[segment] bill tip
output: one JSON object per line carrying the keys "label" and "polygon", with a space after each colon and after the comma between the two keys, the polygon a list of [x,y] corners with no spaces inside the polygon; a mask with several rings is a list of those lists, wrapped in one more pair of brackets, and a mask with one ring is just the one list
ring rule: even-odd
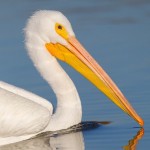
{"label": "bill tip", "polygon": [[142,119],[140,119],[139,124],[142,128],[144,125],[144,120]]}

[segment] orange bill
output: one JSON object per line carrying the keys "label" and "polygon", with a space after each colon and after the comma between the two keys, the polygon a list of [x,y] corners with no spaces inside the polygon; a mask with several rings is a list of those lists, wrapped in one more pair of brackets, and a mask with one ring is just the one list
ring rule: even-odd
{"label": "orange bill", "polygon": [[126,113],[130,116],[136,121],[138,122],[140,126],[143,126],[144,125],[144,121],[142,119],[136,112],[116,85],[108,75],[103,69],[94,59],[85,49],[79,42],[75,37],[71,36],[66,39],[67,43],[67,45],[63,45],[58,43],[54,44],[52,43],[48,43],[45,45],[47,49],[52,55],[61,60],[69,64],[70,65],[79,72],[92,83],[101,91],[112,101]]}

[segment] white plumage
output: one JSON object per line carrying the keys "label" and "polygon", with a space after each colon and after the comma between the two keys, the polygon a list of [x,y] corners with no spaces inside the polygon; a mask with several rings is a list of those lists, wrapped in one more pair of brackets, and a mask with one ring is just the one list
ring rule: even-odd
{"label": "white plumage", "polygon": [[[74,35],[70,24],[66,17],[59,12],[55,11],[38,11],[30,18],[25,29],[25,39],[28,52],[29,56],[33,61],[35,66],[39,71],[45,80],[47,81],[54,91],[57,97],[57,107],[56,111],[54,115],[52,115],[53,109],[52,105],[46,100],[30,92],[26,91],[22,89],[8,84],[0,81],[0,141],[0,145],[2,145],[26,139],[44,131],[53,131],[62,129],[67,128],[81,121],[82,113],[80,99],[78,95],[77,91],[72,81],[58,63],[56,59],[47,51],[44,45],[48,42],[59,42],[65,45],[65,40],[56,33],[53,28],[54,23],[58,21],[62,24],[66,26],[71,35]],[[59,41],[54,41],[56,39]]]}

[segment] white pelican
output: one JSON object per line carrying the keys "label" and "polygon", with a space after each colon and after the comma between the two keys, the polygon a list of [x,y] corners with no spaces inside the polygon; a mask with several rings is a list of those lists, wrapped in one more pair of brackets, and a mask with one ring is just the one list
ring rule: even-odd
{"label": "white pelican", "polygon": [[44,99],[40,97],[22,89],[6,83],[0,81],[0,144],[2,145],[19,141],[32,137],[42,132],[50,131],[54,131],[68,128],[72,126],[81,122],[82,113],[82,109],[79,96],[77,91],[72,81],[66,73],[61,67],[57,61],[56,58],[61,60],[69,64],[84,76],[91,82],[109,98],[119,107],[141,125],[142,127],[144,124],[143,120],[138,115],[121,92],[115,84],[100,66],[76,39],[70,23],[66,17],[61,13],[57,11],[50,11],[45,10],[41,11],[37,11],[28,21],[25,30],[25,42],[27,49],[29,55],[33,62],[35,66],[42,76],[48,83],[52,88],[57,98],[57,106],[56,111],[53,115],[53,108],[51,103]]}

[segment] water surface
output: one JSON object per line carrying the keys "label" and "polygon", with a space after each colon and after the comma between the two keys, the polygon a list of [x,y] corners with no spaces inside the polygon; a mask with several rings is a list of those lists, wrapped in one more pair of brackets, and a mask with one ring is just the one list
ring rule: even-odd
{"label": "water surface", "polygon": [[[27,19],[34,11],[43,9],[56,10],[62,11],[70,20],[77,37],[80,41],[107,72],[117,84],[143,119],[144,119],[145,123],[144,129],[137,128],[138,124],[131,119],[113,104],[91,84],[75,71],[67,65],[60,62],[63,67],[75,83],[82,101],[83,111],[83,120],[103,120],[112,121],[111,124],[93,130],[81,132],[54,138],[50,141],[54,141],[54,148],[60,145],[59,149],[73,149],[73,146],[77,144],[80,147],[74,149],[98,150],[96,149],[111,150],[129,149],[146,150],[150,145],[149,143],[150,139],[150,118],[149,120],[150,113],[149,109],[150,103],[150,51],[150,0],[116,0],[112,1],[108,0],[56,0],[55,1],[51,0],[29,0],[23,1],[15,0],[12,2],[2,0],[0,4],[0,79],[4,81],[31,91],[48,99],[56,106],[55,96],[52,91],[34,68],[26,53],[24,46],[24,41],[23,30]],[[38,146],[38,140],[41,140],[45,144],[44,140],[49,141],[46,137],[24,142],[19,145],[23,150],[29,144],[33,142],[36,148]],[[69,141],[70,137],[74,138],[79,136],[82,137],[80,141],[72,140],[80,143],[81,144],[74,143],[71,147],[61,140]],[[50,147],[42,146],[43,150]],[[12,149],[8,145],[5,149]]]}

